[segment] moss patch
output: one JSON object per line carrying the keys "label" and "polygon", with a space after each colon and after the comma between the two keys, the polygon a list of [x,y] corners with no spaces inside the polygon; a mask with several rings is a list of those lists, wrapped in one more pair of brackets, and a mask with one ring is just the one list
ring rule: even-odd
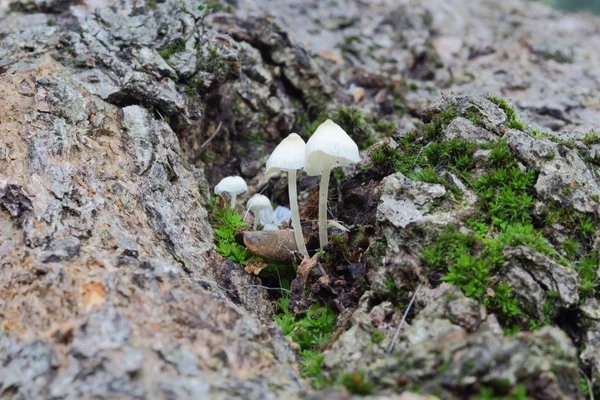
{"label": "moss patch", "polygon": [[[381,177],[394,172],[401,172],[411,179],[444,185],[456,200],[460,200],[459,191],[442,177],[447,171],[454,174],[477,195],[477,213],[464,223],[471,229],[471,233],[461,233],[456,227],[450,226],[439,235],[435,245],[425,248],[422,254],[422,260],[426,267],[443,274],[442,279],[461,288],[466,295],[479,301],[496,313],[509,333],[549,323],[550,313],[542,321],[528,320],[509,287],[496,279],[503,273],[504,259],[501,251],[508,246],[526,245],[560,263],[576,269],[582,278],[580,293],[583,300],[597,293],[598,281],[591,268],[598,255],[591,253],[591,238],[598,224],[592,217],[550,204],[546,217],[534,214],[533,210],[536,199],[535,182],[537,177],[535,171],[519,165],[507,143],[502,140],[481,145],[461,139],[443,140],[442,133],[452,120],[461,115],[454,104],[449,104],[420,129],[414,130],[397,139],[398,147],[394,149],[385,144],[373,150],[371,156],[373,167]],[[568,232],[577,233],[561,246],[553,247],[542,231],[553,222],[562,224]],[[521,125],[513,107],[504,99],[489,98],[507,113],[508,126],[518,129]],[[474,170],[473,155],[477,149],[489,150],[483,164],[483,169]],[[586,142],[596,142],[596,137],[590,133]],[[471,114],[470,118],[477,125],[477,116]],[[548,310],[554,309],[549,302]]]}
{"label": "moss patch", "polygon": [[183,52],[185,49],[186,43],[184,39],[179,38],[164,46],[158,50],[159,55],[166,61],[167,61],[175,54]]}
{"label": "moss patch", "polygon": [[506,124],[509,128],[524,131],[525,127],[525,124],[517,118],[517,114],[513,106],[511,106],[507,100],[498,98],[493,96],[489,96],[488,99],[489,100],[501,108],[505,113],[507,117],[507,121]]}
{"label": "moss patch", "polygon": [[335,314],[330,308],[315,304],[311,306],[304,317],[300,318],[290,312],[288,307],[290,302],[289,297],[284,297],[278,300],[278,307],[280,312],[275,318],[276,322],[280,325],[283,331],[284,335],[288,336],[300,346],[301,364],[302,368],[301,375],[311,380],[315,388],[320,389],[329,382],[322,376],[322,363],[325,355],[321,353],[320,348],[329,342],[336,324],[337,318]]}
{"label": "moss patch", "polygon": [[250,255],[247,249],[236,242],[235,238],[235,234],[245,228],[248,225],[236,211],[228,207],[220,207],[216,205],[212,207],[211,220],[215,235],[217,250],[220,254],[238,264],[245,265],[249,259]]}

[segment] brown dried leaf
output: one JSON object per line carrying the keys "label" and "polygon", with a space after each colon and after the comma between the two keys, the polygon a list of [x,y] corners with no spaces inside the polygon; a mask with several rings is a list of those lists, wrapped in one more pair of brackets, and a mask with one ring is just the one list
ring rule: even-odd
{"label": "brown dried leaf", "polygon": [[298,268],[296,278],[291,283],[291,287],[292,297],[290,302],[290,306],[293,312],[296,313],[304,312],[307,307],[305,300],[305,294],[304,294],[308,277],[313,268],[317,267],[318,261],[318,254],[314,254],[311,258],[305,257]]}
{"label": "brown dried leaf", "polygon": [[343,65],[344,61],[342,56],[340,52],[334,51],[330,51],[326,49],[323,49],[318,52],[318,56],[328,61],[330,61],[335,63],[339,65]]}
{"label": "brown dried leaf", "polygon": [[253,259],[249,260],[245,268],[245,272],[249,273],[250,274],[258,275],[265,267],[267,267],[268,263]]}

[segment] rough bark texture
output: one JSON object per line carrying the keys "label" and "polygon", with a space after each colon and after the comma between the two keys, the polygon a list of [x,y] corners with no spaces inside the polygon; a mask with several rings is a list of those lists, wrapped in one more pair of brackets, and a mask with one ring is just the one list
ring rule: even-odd
{"label": "rough bark texture", "polygon": [[[186,35],[228,58],[239,46],[229,38],[210,31],[181,3],[170,3],[150,15],[126,16],[105,9],[79,19],[67,14],[12,14],[2,21],[0,168],[0,311],[2,327],[0,346],[0,391],[5,397],[26,398],[204,398],[209,397],[274,398],[284,394],[294,396],[307,387],[293,367],[294,354],[272,322],[272,312],[263,290],[253,286],[258,281],[213,253],[213,237],[197,176],[201,175],[182,152],[179,139],[165,119],[170,116],[181,132],[191,125],[186,99],[175,87],[176,78],[197,71],[199,65],[181,66],[175,72],[154,49]],[[219,81],[217,69],[204,82]],[[56,26],[46,23],[56,18]]]}

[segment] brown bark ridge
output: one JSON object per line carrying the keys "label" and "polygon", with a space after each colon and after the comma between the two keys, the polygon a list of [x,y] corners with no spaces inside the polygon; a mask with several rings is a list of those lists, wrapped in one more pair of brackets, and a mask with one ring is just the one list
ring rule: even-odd
{"label": "brown bark ridge", "polygon": [[[211,30],[203,24],[204,14],[197,4],[173,2],[149,12],[99,10],[88,14],[76,7],[65,13],[58,5],[47,4],[47,13],[11,13],[1,20],[0,81],[0,329],[0,398],[293,398],[308,387],[293,366],[294,356],[277,328],[265,322],[272,321],[272,311],[264,290],[254,285],[259,281],[213,253],[213,236],[205,206],[207,193],[201,193],[202,173],[188,162],[177,135],[193,135],[194,118],[205,111],[204,93],[217,92],[220,83],[237,79],[239,44],[230,37]],[[187,96],[180,82],[194,82],[196,92]]]}

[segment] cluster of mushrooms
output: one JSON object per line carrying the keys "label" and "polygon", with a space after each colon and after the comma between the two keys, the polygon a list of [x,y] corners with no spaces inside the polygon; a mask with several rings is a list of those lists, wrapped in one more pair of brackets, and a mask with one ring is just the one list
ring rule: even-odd
{"label": "cluster of mushrooms", "polygon": [[[319,192],[319,233],[320,247],[324,248],[328,244],[327,229],[327,208],[328,188],[331,169],[341,166],[347,166],[360,161],[358,146],[340,126],[328,119],[318,127],[307,143],[296,133],[292,133],[278,145],[268,159],[266,165],[266,173],[278,171],[288,171],[288,187],[293,231],[298,249],[304,256],[308,254],[301,227],[297,197],[297,170],[302,169],[310,176],[321,176]],[[219,195],[227,191],[230,195],[232,209],[236,207],[236,196],[247,191],[247,185],[240,176],[225,177],[215,188],[215,193]],[[255,215],[254,229],[258,229],[258,210],[272,207],[268,197],[256,193],[247,203],[248,210],[252,210]]]}

